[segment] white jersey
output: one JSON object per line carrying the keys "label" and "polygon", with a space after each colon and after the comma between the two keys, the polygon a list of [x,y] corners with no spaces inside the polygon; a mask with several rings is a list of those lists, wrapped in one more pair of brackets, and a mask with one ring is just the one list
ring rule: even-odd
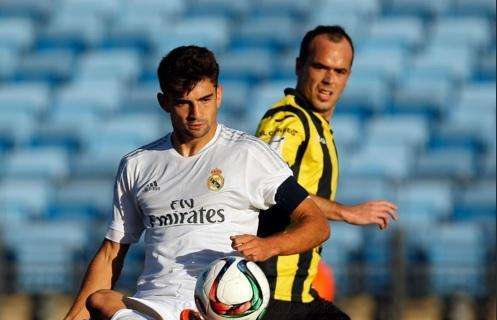
{"label": "white jersey", "polygon": [[119,243],[132,243],[138,241],[144,230],[145,254],[144,270],[138,281],[136,298],[166,296],[191,295],[192,301],[196,277],[211,262],[220,257],[234,254],[229,236],[243,234],[256,234],[258,225],[258,212],[275,205],[275,195],[278,188],[292,173],[282,159],[261,140],[219,124],[214,137],[201,151],[191,157],[184,157],[173,148],[170,134],[129,154],[122,159],[116,180],[113,218],[109,225],[106,238]]}

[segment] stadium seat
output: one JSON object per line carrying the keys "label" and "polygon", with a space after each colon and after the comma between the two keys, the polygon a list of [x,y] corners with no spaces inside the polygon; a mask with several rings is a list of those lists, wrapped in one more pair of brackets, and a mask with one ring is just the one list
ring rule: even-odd
{"label": "stadium seat", "polygon": [[0,86],[0,109],[2,113],[12,111],[16,112],[23,111],[37,115],[46,109],[50,101],[50,90],[48,85],[38,82],[28,82],[24,83],[10,84]]}
{"label": "stadium seat", "polygon": [[248,110],[250,110],[247,120],[249,125],[253,128],[254,133],[259,122],[268,109],[277,102],[283,98],[284,94],[284,89],[289,87],[293,87],[294,84],[293,81],[287,81],[283,80],[281,81],[272,81],[264,82],[256,86],[251,90],[258,93],[258,94],[254,96],[254,101],[247,105]]}
{"label": "stadium seat", "polygon": [[367,48],[361,47],[355,55],[353,69],[354,77],[358,77],[359,79],[362,77],[366,78],[371,77],[370,74],[391,81],[395,82],[400,75],[405,71],[407,59],[405,49],[398,47],[383,48],[379,47],[375,43],[375,46],[368,46]]}
{"label": "stadium seat", "polygon": [[422,44],[424,32],[422,20],[415,16],[407,17],[394,17],[388,17],[375,20],[371,24],[369,32],[369,41],[386,46],[399,45],[405,48],[410,48],[414,49]]}
{"label": "stadium seat", "polygon": [[369,144],[393,144],[408,145],[412,147],[424,147],[428,141],[429,135],[429,125],[428,121],[425,117],[417,115],[393,115],[389,116],[373,117],[365,124],[365,136],[367,141],[376,141]]}
{"label": "stadium seat", "polygon": [[395,15],[414,14],[423,17],[429,17],[446,14],[450,11],[451,4],[451,0],[441,0],[437,1],[423,0],[392,0],[387,7],[388,12]]}
{"label": "stadium seat", "polygon": [[496,52],[495,48],[487,52],[482,55],[484,56],[479,57],[478,62],[478,73],[474,74],[474,79],[477,81],[490,81],[488,80],[496,81]]}
{"label": "stadium seat", "polygon": [[456,44],[458,45],[462,44],[477,49],[486,48],[489,44],[491,40],[491,26],[487,19],[475,17],[444,17],[434,23],[433,27],[432,40],[434,43],[445,44]]}
{"label": "stadium seat", "polygon": [[[444,112],[446,108],[449,108],[454,94],[453,89],[453,84],[449,77],[434,78],[427,74],[410,72],[401,80],[394,92],[393,97],[393,106],[395,111],[400,112],[422,113],[428,115],[436,115]],[[424,94],[418,94],[422,92]]]}
{"label": "stadium seat", "polygon": [[466,107],[470,106],[474,111],[475,107],[479,112],[489,113],[487,112],[495,112],[496,106],[496,81],[487,81],[485,82],[472,82],[468,83],[462,87],[458,104]]}
{"label": "stadium seat", "polygon": [[257,0],[251,2],[251,5],[249,15],[254,16],[283,16],[290,17],[296,20],[301,19],[307,15],[311,10],[309,6],[304,2],[297,0]]}
{"label": "stadium seat", "polygon": [[20,17],[32,19],[38,21],[45,19],[50,13],[53,4],[51,0],[2,0],[1,5],[2,16],[16,17]]}
{"label": "stadium seat", "polygon": [[412,63],[412,70],[418,73],[426,75],[428,77],[434,77],[438,78],[447,76],[456,81],[466,81],[471,77],[474,63],[473,58],[474,53],[471,47],[460,45],[435,44],[437,45],[430,46],[419,54],[414,57]]}
{"label": "stadium seat", "polygon": [[243,48],[256,48],[260,47],[264,48],[268,48],[277,52],[288,48],[298,41],[295,36],[297,30],[294,21],[291,17],[256,17],[242,22],[242,24],[231,33],[230,49]]}
{"label": "stadium seat", "polygon": [[109,114],[115,111],[120,106],[120,100],[123,96],[123,87],[117,80],[89,80],[89,79],[71,83],[60,88],[55,92],[54,101],[54,109],[57,110],[61,109],[72,110],[88,110],[100,113],[102,115]]}
{"label": "stadium seat", "polygon": [[90,81],[95,80],[102,81],[115,79],[122,82],[125,81],[134,81],[138,77],[140,70],[140,55],[136,50],[128,49],[109,49],[107,50],[95,51],[84,54],[78,62],[75,72],[75,78],[78,80],[86,80]]}
{"label": "stadium seat", "polygon": [[66,219],[87,221],[94,219],[108,219],[112,210],[113,188],[113,179],[72,179],[70,182],[60,185],[55,192],[55,195],[50,205],[49,214],[48,219]]}
{"label": "stadium seat", "polygon": [[431,243],[428,249],[428,257],[431,264],[430,277],[434,290],[438,293],[444,295],[453,294],[457,292],[464,292],[477,295],[482,293],[484,280],[484,269],[481,267],[485,265],[485,245],[481,230],[478,225],[465,222],[463,223],[450,223],[439,225],[436,232],[432,233],[431,238]]}
{"label": "stadium seat", "polygon": [[[314,10],[310,13],[308,22],[305,26],[304,30],[310,30],[319,25],[341,25],[353,40],[356,45],[362,41],[366,36],[369,25],[370,19],[366,18],[360,12],[339,10],[331,5],[319,9],[318,10]],[[338,2],[338,4],[345,4],[348,2]],[[300,34],[302,38],[305,31]]]}
{"label": "stadium seat", "polygon": [[132,11],[138,14],[143,15],[148,15],[152,13],[157,13],[161,16],[167,19],[172,19],[172,18],[181,16],[184,12],[186,8],[186,2],[179,0],[161,1],[163,0],[126,0],[119,3],[122,5],[123,11],[131,12]]}
{"label": "stadium seat", "polygon": [[43,148],[39,149],[17,149],[5,156],[1,170],[3,177],[7,177],[13,179],[19,179],[19,180],[32,178],[37,179],[51,179],[55,181],[65,178],[69,173],[69,167],[68,158],[65,150],[50,148]]}
{"label": "stadium seat", "polygon": [[228,80],[221,83],[223,87],[222,107],[221,112],[224,110],[235,115],[243,116],[250,111],[248,107],[249,95],[249,86],[245,82],[241,81],[230,81]]}
{"label": "stadium seat", "polygon": [[69,50],[57,49],[36,52],[26,55],[19,63],[19,65],[15,74],[16,79],[24,81],[45,81],[51,83],[58,83],[69,80],[73,75],[75,59],[73,52]]}
{"label": "stadium seat", "polygon": [[415,181],[404,184],[397,189],[397,201],[400,212],[407,210],[411,212],[415,209],[421,211],[426,211],[432,216],[434,220],[445,220],[451,217],[453,207],[454,199],[452,183],[448,181],[432,180],[415,180]]}
{"label": "stadium seat", "polygon": [[108,19],[112,18],[117,11],[118,7],[120,4],[118,0],[110,0],[103,2],[96,0],[62,0],[59,5],[58,12],[68,16],[81,15],[94,15],[102,19]]}
{"label": "stadium seat", "polygon": [[188,9],[188,15],[209,16],[218,16],[220,15],[232,19],[239,19],[247,15],[251,8],[251,4],[249,0],[241,0],[237,1],[225,0],[195,0],[192,4]]}
{"label": "stadium seat", "polygon": [[351,155],[350,159],[345,163],[342,162],[342,172],[354,175],[363,175],[369,177],[379,177],[396,180],[406,178],[410,171],[413,164],[413,151],[406,145],[378,145],[376,143],[367,144]]}
{"label": "stadium seat", "polygon": [[344,149],[350,150],[355,147],[359,144],[360,140],[364,135],[363,128],[359,117],[352,113],[340,113],[340,105],[336,111],[332,118],[331,125],[334,135],[335,142],[338,150],[339,157]]}
{"label": "stadium seat", "polygon": [[49,201],[52,195],[52,188],[48,181],[36,180],[3,179],[0,183],[0,203],[5,206],[15,209],[26,210],[30,215],[39,216],[43,214],[49,203]]}
{"label": "stadium seat", "polygon": [[496,12],[496,5],[495,1],[489,0],[455,0],[453,6],[457,14],[464,14],[468,15],[475,14],[479,16],[487,17],[491,18],[495,18]]}
{"label": "stadium seat", "polygon": [[[361,202],[368,201],[374,199],[394,199],[395,193],[392,185],[382,178],[376,177],[355,176],[342,172],[340,181],[336,195],[337,201],[349,205],[355,205]],[[342,159],[341,163],[346,163],[350,159]]]}
{"label": "stadium seat", "polygon": [[380,1],[376,0],[369,0],[365,1],[359,0],[348,1],[332,0],[324,0],[321,5],[319,9],[321,11],[330,13],[337,12],[346,14],[349,13],[361,14],[364,18],[373,16],[379,13],[381,9],[380,5]]}
{"label": "stadium seat", "polygon": [[349,79],[349,83],[342,96],[339,107],[344,111],[354,111],[369,114],[385,110],[387,108],[390,98],[390,89],[387,80],[377,75],[364,76],[362,77],[352,77]]}
{"label": "stadium seat", "polygon": [[455,214],[455,218],[463,220],[473,220],[477,221],[480,219],[484,222],[491,222],[495,216],[496,212],[496,185],[495,180],[490,180],[478,180],[474,183],[469,185],[458,194]]}
{"label": "stadium seat", "polygon": [[5,147],[9,148],[13,146],[19,146],[28,144],[35,130],[37,123],[36,119],[31,113],[15,110],[2,110],[2,115],[0,118],[0,141]]}
{"label": "stadium seat", "polygon": [[35,32],[33,24],[30,19],[22,18],[0,18],[0,48],[7,48],[12,49],[20,53],[30,48],[35,38]]}
{"label": "stadium seat", "polygon": [[468,179],[474,176],[475,172],[475,157],[472,151],[466,148],[452,147],[454,148],[437,148],[428,150],[424,153],[419,155],[416,164],[413,176],[428,178],[445,178]]}
{"label": "stadium seat", "polygon": [[13,75],[17,67],[17,66],[19,59],[14,49],[13,49],[9,47],[0,47],[0,80],[3,80],[7,79]]}
{"label": "stadium seat", "polygon": [[[271,66],[274,60],[273,54],[269,50],[253,49],[245,49],[243,50],[239,50],[229,51],[223,54],[219,55],[218,60],[221,72],[220,77],[222,81],[227,80],[235,80],[244,81],[250,84],[254,84],[268,78],[271,72]],[[278,89],[283,91],[283,88]]]}
{"label": "stadium seat", "polygon": [[125,98],[121,102],[120,111],[123,113],[147,113],[157,115],[163,115],[164,111],[160,107],[158,103],[157,97],[157,93],[160,92],[160,87],[156,80],[154,81],[143,81],[131,86],[127,89],[125,93]]}
{"label": "stadium seat", "polygon": [[80,14],[76,12],[68,13],[60,12],[62,13],[55,13],[46,27],[41,30],[37,36],[36,48],[40,50],[50,48],[64,48],[69,49],[75,52],[80,52],[88,48],[96,47],[102,41],[105,32],[105,28],[103,20],[94,14]]}

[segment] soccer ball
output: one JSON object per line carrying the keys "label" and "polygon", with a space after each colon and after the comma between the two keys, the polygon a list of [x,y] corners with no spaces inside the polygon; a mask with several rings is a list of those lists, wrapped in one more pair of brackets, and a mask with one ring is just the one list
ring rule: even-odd
{"label": "soccer ball", "polygon": [[254,262],[248,261],[243,258],[234,256],[229,256],[216,260],[209,265],[200,276],[197,281],[194,295],[197,308],[203,317],[208,320],[216,320],[231,319],[235,318],[239,320],[254,320],[261,319],[269,302],[270,295],[269,284],[263,272]]}

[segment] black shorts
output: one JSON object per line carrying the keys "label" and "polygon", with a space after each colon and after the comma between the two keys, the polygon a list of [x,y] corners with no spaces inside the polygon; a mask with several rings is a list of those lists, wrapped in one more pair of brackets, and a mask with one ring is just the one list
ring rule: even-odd
{"label": "black shorts", "polygon": [[320,299],[316,299],[309,303],[290,302],[271,299],[264,316],[261,320],[350,320],[350,317],[348,316],[331,302]]}

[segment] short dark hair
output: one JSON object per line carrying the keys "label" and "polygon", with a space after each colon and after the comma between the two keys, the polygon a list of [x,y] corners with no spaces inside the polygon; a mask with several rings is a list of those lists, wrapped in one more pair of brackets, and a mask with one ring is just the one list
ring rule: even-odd
{"label": "short dark hair", "polygon": [[351,66],[354,59],[354,46],[352,41],[350,37],[342,27],[337,25],[327,26],[320,25],[315,28],[307,32],[303,38],[300,46],[299,59],[300,63],[305,63],[310,53],[309,48],[312,41],[316,36],[323,34],[327,35],[329,40],[334,42],[338,42],[345,38],[349,43],[352,49],[352,55]]}
{"label": "short dark hair", "polygon": [[207,78],[216,86],[218,85],[219,66],[213,53],[208,48],[191,45],[189,46],[180,46],[170,51],[166,56],[162,58],[157,70],[157,74],[162,92],[167,95],[171,95],[174,97],[180,97],[189,92],[194,88],[197,83]]}

